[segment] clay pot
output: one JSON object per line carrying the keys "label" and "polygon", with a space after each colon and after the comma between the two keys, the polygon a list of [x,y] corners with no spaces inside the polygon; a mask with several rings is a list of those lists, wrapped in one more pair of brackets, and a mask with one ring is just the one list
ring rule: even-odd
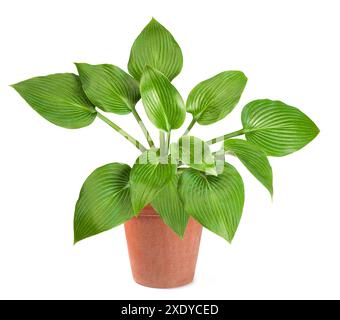
{"label": "clay pot", "polygon": [[134,279],[137,283],[148,287],[159,288],[169,288],[181,286],[191,283],[193,281],[200,242],[202,230],[202,226],[190,217],[190,219],[183,239],[179,238],[162,220],[152,206],[148,205],[141,212],[138,216],[125,223],[125,230],[132,272]]}

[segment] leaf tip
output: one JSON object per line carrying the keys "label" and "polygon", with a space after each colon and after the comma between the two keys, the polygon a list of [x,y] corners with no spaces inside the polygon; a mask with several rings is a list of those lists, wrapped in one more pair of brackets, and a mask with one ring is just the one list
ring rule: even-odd
{"label": "leaf tip", "polygon": [[318,127],[313,121],[313,120],[310,119],[311,123],[311,127],[312,127],[314,128],[310,131],[312,131],[312,135],[309,142],[313,141],[320,133],[320,129]]}
{"label": "leaf tip", "polygon": [[83,240],[77,236],[78,235],[74,234],[73,245],[74,247],[79,241]]}
{"label": "leaf tip", "polygon": [[230,245],[233,243],[235,235],[237,231],[237,229],[227,234],[227,237],[226,235],[225,239]]}
{"label": "leaf tip", "polygon": [[76,67],[79,73],[80,69],[84,63],[77,62],[73,62]]}
{"label": "leaf tip", "polygon": [[243,77],[246,82],[248,79],[244,72],[240,71],[239,72],[241,77]]}
{"label": "leaf tip", "polygon": [[248,79],[244,72],[240,71],[236,71],[238,74],[240,80],[241,80],[243,88],[242,90],[242,92],[247,84],[248,80]]}
{"label": "leaf tip", "polygon": [[134,216],[137,217],[139,214],[142,208],[139,207],[141,206],[138,206],[133,203],[132,204],[132,208]]}
{"label": "leaf tip", "polygon": [[152,17],[149,23],[150,24],[160,24],[156,19],[155,17]]}
{"label": "leaf tip", "polygon": [[79,232],[78,230],[77,232],[77,229],[75,220],[74,219],[73,235],[73,245],[77,245],[76,244],[83,239],[80,235]]}
{"label": "leaf tip", "polygon": [[20,83],[14,83],[16,84],[11,84],[8,86],[14,89],[17,90],[17,88]]}
{"label": "leaf tip", "polygon": [[273,199],[274,191],[273,186],[272,179],[269,185],[265,186],[268,191],[269,191],[271,198],[272,201]]}
{"label": "leaf tip", "polygon": [[320,132],[320,130],[316,124],[315,127],[315,138]]}
{"label": "leaf tip", "polygon": [[176,233],[178,237],[182,240],[184,239],[184,233]]}

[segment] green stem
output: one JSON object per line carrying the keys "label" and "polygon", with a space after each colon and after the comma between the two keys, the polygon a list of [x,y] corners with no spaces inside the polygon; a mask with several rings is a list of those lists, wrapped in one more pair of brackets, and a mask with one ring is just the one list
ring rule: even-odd
{"label": "green stem", "polygon": [[224,141],[224,140],[228,139],[245,134],[245,130],[244,129],[240,129],[242,130],[235,131],[231,133],[221,136],[218,137],[210,140],[206,142],[206,143],[210,145],[213,144]]}
{"label": "green stem", "polygon": [[171,131],[169,131],[168,133],[167,131],[166,139],[167,153],[168,153],[170,145],[171,133]]}
{"label": "green stem", "polygon": [[165,137],[165,132],[161,130],[159,131],[160,135],[159,137],[160,141],[160,147],[161,153],[163,150],[163,153],[166,153],[166,148],[167,150],[166,146]]}
{"label": "green stem", "polygon": [[138,141],[131,136],[125,131],[102,114],[97,111],[97,114],[98,118],[99,118],[106,123],[115,130],[119,133],[125,138],[129,141],[142,152],[146,151],[147,149]]}
{"label": "green stem", "polygon": [[187,135],[190,131],[196,122],[197,121],[193,118],[189,125],[185,131],[183,135]]}
{"label": "green stem", "polygon": [[165,133],[164,131],[160,130],[160,138],[159,136],[160,142],[160,155],[161,161],[165,161],[167,157],[168,149],[167,151],[167,146],[166,142]]}
{"label": "green stem", "polygon": [[151,148],[155,146],[151,136],[148,131],[145,125],[139,115],[135,109],[133,109],[132,112],[134,116],[141,128],[145,136],[150,147]]}

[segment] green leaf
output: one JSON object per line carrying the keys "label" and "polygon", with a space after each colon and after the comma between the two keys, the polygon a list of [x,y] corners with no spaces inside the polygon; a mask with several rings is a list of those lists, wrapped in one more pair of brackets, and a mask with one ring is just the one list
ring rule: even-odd
{"label": "green leaf", "polygon": [[26,101],[29,105],[43,117],[52,123],[61,127],[73,129],[87,126],[93,122],[96,116],[96,112],[94,107],[88,99],[82,89],[81,83],[78,76],[70,73],[65,73],[61,74],[56,74],[45,76],[32,78],[13,85],[12,86]]}
{"label": "green leaf", "polygon": [[244,140],[238,139],[229,139],[224,141],[224,149],[227,153],[231,153],[236,156],[255,177],[267,188],[271,195],[273,194],[273,182],[272,169],[269,162],[265,152],[256,145],[250,142]]}
{"label": "green leaf", "polygon": [[270,156],[285,156],[300,149],[314,139],[318,135],[319,130],[315,123],[297,108],[285,104],[282,102],[265,99],[263,100],[256,100],[249,103],[245,106],[242,112],[242,122],[247,140],[259,146]]}
{"label": "green leaf", "polygon": [[74,235],[75,243],[86,238],[110,229],[123,223],[133,217],[133,212],[131,202],[129,183],[129,177],[131,169],[128,165],[119,163],[111,163],[96,169],[86,180],[80,192],[80,195],[76,205],[74,221]]}
{"label": "green leaf", "polygon": [[206,125],[214,123],[222,119],[232,111],[237,104],[245,87],[247,80],[246,76],[241,71],[225,71],[200,83],[193,88],[188,97],[186,106],[187,112],[191,113],[194,119],[201,125]]}
{"label": "green leaf", "polygon": [[136,104],[140,98],[139,87],[138,82],[120,68],[113,65],[108,64],[92,65],[84,63],[76,63],[77,67],[84,91],[93,104],[106,112],[111,112],[122,115],[130,113],[134,109]]}
{"label": "green leaf", "polygon": [[135,79],[140,80],[146,64],[162,72],[170,81],[180,73],[183,63],[183,58],[181,50],[179,46],[169,31],[154,19],[153,18],[143,30],[135,41],[131,49],[128,65],[128,69],[130,73]]}
{"label": "green leaf", "polygon": [[134,213],[137,214],[148,204],[152,202],[160,191],[176,174],[176,164],[164,163],[159,156],[159,150],[152,149],[143,153],[136,161],[131,171],[130,180],[132,204]]}
{"label": "green leaf", "polygon": [[193,136],[182,136],[179,140],[177,144],[171,144],[171,154],[185,164],[193,168],[206,173],[207,174],[217,175],[215,159],[210,150],[209,145],[200,139]]}
{"label": "green leaf", "polygon": [[219,176],[206,175],[201,172],[194,169],[186,169],[180,177],[179,186],[179,192],[186,212],[193,217],[206,228],[222,237],[231,243],[241,218],[244,202],[244,188],[242,179],[234,167],[226,163],[223,172]]}
{"label": "green leaf", "polygon": [[185,105],[180,95],[176,89],[162,73],[150,67],[146,67],[140,83],[140,89],[143,103],[148,117],[153,124],[158,128],[167,132],[168,132],[172,129],[180,128],[184,121],[186,113],[185,110]]}
{"label": "green leaf", "polygon": [[184,210],[183,204],[179,196],[178,191],[178,177],[176,174],[161,190],[157,195],[152,202],[152,205],[159,214],[165,223],[179,236],[183,238],[184,234],[189,218],[189,216]]}

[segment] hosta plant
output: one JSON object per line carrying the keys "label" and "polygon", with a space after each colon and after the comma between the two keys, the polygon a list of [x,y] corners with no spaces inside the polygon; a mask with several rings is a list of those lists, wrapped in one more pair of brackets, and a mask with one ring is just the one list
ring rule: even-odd
{"label": "hosta plant", "polygon": [[[78,74],[62,73],[32,78],[13,85],[14,89],[24,98],[29,105],[43,117],[54,124],[65,128],[74,129],[88,126],[97,118],[105,122],[141,151],[133,166],[113,162],[100,167],[93,171],[83,184],[75,209],[74,226],[74,238],[76,242],[117,226],[138,215],[146,205],[151,204],[166,224],[181,238],[184,234],[190,215],[206,228],[231,242],[241,219],[244,202],[244,186],[241,176],[233,166],[226,161],[225,156],[236,156],[268,191],[273,195],[272,171],[268,158],[285,156],[299,150],[315,138],[319,131],[314,122],[297,108],[277,100],[259,99],[250,102],[244,106],[241,115],[241,125],[239,129],[208,141],[190,134],[193,125],[207,126],[223,119],[235,108],[248,81],[242,71],[224,71],[199,83],[194,87],[185,101],[171,82],[182,70],[183,60],[181,49],[169,31],[153,18],[136,39],[132,46],[128,63],[128,73],[115,65],[107,64],[94,65],[86,63],[76,63]],[[147,145],[134,138],[129,133],[107,118],[102,112],[114,113],[124,116],[131,114],[139,123]],[[148,118],[159,130],[159,143],[155,143],[139,115],[136,105],[141,100]],[[181,128],[189,112],[191,121],[178,141],[170,142],[171,131]],[[212,152],[209,147],[214,144],[221,145],[217,152]]]}

